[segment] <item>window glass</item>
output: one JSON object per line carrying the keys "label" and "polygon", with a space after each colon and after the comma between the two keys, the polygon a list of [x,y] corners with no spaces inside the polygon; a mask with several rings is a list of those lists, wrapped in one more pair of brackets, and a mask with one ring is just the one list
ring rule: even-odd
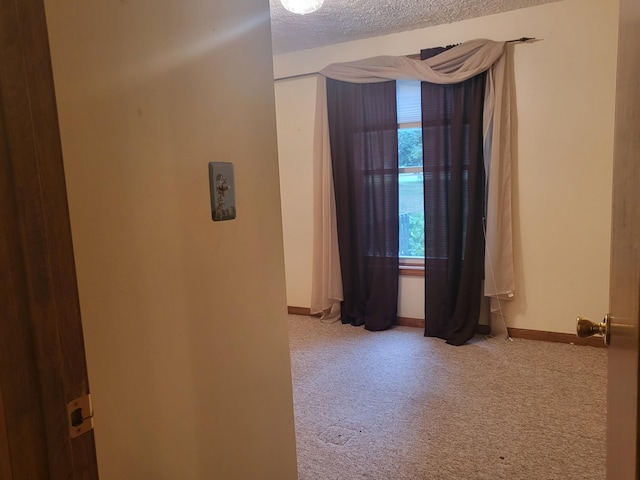
{"label": "window glass", "polygon": [[423,155],[422,144],[422,131],[421,127],[413,128],[404,128],[400,124],[398,131],[398,164],[400,168],[413,167],[419,167],[419,170],[422,171],[422,159]]}
{"label": "window glass", "polygon": [[399,173],[399,218],[400,240],[399,255],[402,257],[424,257],[424,217],[423,173]]}
{"label": "window glass", "polygon": [[424,207],[422,141],[421,112],[421,100],[420,81],[397,81],[398,140],[399,182],[399,209],[400,239],[399,255],[403,257],[424,258]]}

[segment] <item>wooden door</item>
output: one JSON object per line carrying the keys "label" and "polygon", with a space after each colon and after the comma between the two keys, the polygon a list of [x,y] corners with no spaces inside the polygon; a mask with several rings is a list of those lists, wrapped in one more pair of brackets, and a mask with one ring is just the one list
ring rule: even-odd
{"label": "wooden door", "polygon": [[78,479],[96,479],[97,471],[93,431],[71,440],[68,426],[67,403],[88,393],[88,385],[65,184],[43,0],[0,0],[0,305],[2,309],[0,324],[0,476],[3,480]]}
{"label": "wooden door", "polygon": [[617,83],[614,153],[613,202],[610,293],[611,343],[608,351],[607,436],[607,478],[614,480],[638,479],[638,390],[640,370],[638,365],[640,297],[640,3],[636,0],[620,0],[618,68]]}

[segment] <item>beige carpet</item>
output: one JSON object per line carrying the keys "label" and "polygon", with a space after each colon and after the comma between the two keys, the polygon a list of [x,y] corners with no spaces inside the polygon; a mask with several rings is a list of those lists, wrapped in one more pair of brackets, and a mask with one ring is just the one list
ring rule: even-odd
{"label": "beige carpet", "polygon": [[606,404],[606,349],[516,339],[512,341],[478,337],[470,345],[454,348],[437,339],[424,338],[420,329],[406,327],[375,333],[340,323],[326,324],[316,318],[289,315],[299,475],[299,480],[405,479],[463,480],[468,479],[604,479]]}

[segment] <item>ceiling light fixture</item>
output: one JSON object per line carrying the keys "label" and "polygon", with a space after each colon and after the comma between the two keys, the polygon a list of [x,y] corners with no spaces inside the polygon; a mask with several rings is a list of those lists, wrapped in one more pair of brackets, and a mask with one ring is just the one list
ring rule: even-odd
{"label": "ceiling light fixture", "polygon": [[315,12],[322,6],[324,0],[280,0],[285,9],[293,13],[303,15]]}

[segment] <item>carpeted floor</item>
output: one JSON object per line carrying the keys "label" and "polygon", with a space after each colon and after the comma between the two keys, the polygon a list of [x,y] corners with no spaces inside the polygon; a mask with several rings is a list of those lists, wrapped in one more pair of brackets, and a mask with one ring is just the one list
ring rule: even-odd
{"label": "carpeted floor", "polygon": [[399,326],[389,331],[373,333],[341,323],[326,324],[317,318],[289,315],[299,480],[330,480],[371,479],[382,480],[427,479],[442,480],[491,479],[580,480],[605,478],[604,462],[606,411],[606,349],[516,339],[512,341],[478,337],[469,345],[453,348],[441,340],[423,337],[420,329]]}

